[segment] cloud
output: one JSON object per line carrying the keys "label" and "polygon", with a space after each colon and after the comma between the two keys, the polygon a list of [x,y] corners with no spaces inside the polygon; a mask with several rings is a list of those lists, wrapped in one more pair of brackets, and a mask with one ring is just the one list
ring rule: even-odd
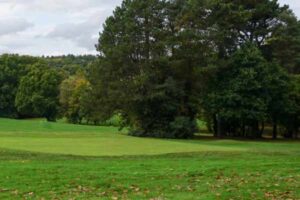
{"label": "cloud", "polygon": [[52,38],[57,38],[69,40],[74,42],[79,46],[87,48],[89,50],[94,50],[94,46],[96,42],[94,38],[93,39],[93,34],[100,28],[99,24],[91,21],[85,21],[87,22],[77,24],[69,23],[61,24],[57,26],[48,34],[47,33],[47,37]]}
{"label": "cloud", "polygon": [[73,17],[77,18],[79,22],[72,22],[60,24],[56,25],[53,30],[52,30],[45,36],[51,38],[56,38],[65,39],[71,41],[75,43],[80,47],[86,48],[87,50],[94,51],[95,49],[95,45],[98,39],[98,33],[100,30],[104,21],[111,11],[100,9],[87,9],[87,12],[81,12],[78,14],[74,14]]}
{"label": "cloud", "polygon": [[[0,20],[0,52],[27,53],[25,54],[40,55],[75,54],[96,54],[95,45],[97,43],[98,35],[106,18],[110,15],[115,7],[121,4],[122,0],[35,0],[0,0],[0,19],[5,18],[14,18],[14,21]],[[16,33],[18,33],[16,38]]]}
{"label": "cloud", "polygon": [[16,18],[12,18],[4,19],[6,18],[1,18],[0,21],[0,36],[11,34],[15,34],[24,31],[29,28],[34,26],[34,24],[29,22],[24,19]]}
{"label": "cloud", "polygon": [[37,11],[41,11],[48,12],[46,11],[55,12],[73,12],[80,11],[94,7],[100,7],[108,9],[110,9],[114,6],[121,3],[121,0],[41,0],[28,0],[30,1],[22,0],[2,0],[1,3],[8,3],[15,9],[24,10]]}

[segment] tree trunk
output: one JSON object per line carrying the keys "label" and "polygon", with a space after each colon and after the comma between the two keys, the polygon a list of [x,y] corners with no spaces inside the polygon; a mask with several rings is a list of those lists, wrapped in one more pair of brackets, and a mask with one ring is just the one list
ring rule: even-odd
{"label": "tree trunk", "polygon": [[222,138],[224,135],[224,124],[222,118],[221,119],[218,115],[217,117],[217,137]]}
{"label": "tree trunk", "polygon": [[213,125],[214,137],[218,137],[218,126],[217,115],[214,115],[213,118]]}
{"label": "tree trunk", "polygon": [[246,127],[244,123],[242,125],[242,136],[245,137],[246,135]]}
{"label": "tree trunk", "polygon": [[264,132],[265,126],[264,122],[262,122],[261,126],[262,124],[260,132],[260,137],[262,137]]}
{"label": "tree trunk", "polygon": [[277,128],[277,124],[276,120],[274,120],[273,125],[273,139],[277,139],[277,133],[278,135]]}
{"label": "tree trunk", "polygon": [[252,130],[252,137],[256,138],[260,138],[260,136],[259,123],[260,122],[256,121],[253,123]]}
{"label": "tree trunk", "polygon": [[288,139],[292,139],[294,135],[294,130],[292,128],[288,128],[287,132],[284,134],[284,137]]}
{"label": "tree trunk", "polygon": [[146,58],[148,64],[150,60],[150,33],[149,22],[149,18],[147,15],[145,18],[145,32],[146,48]]}

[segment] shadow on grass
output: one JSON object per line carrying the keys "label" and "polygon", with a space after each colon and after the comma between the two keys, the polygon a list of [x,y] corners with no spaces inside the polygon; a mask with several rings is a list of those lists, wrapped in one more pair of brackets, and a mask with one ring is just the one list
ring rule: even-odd
{"label": "shadow on grass", "polygon": [[78,160],[79,161],[90,161],[95,160],[101,161],[101,160],[105,161],[110,160],[131,160],[166,159],[173,159],[196,158],[203,158],[208,157],[213,158],[211,157],[219,158],[235,156],[241,156],[241,152],[229,151],[224,152],[222,151],[194,152],[174,153],[159,154],[157,155],[133,155],[111,156],[89,156],[71,155],[61,154],[43,153],[37,152],[23,151],[6,149],[0,148],[0,161],[20,161],[24,160],[39,161],[47,162],[72,160],[74,161]]}

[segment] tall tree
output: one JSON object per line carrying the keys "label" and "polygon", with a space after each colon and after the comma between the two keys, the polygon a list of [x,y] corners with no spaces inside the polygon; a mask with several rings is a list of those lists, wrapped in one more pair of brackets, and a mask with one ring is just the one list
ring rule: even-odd
{"label": "tall tree", "polygon": [[299,134],[300,130],[300,76],[298,75],[292,75],[291,78],[291,87],[289,91],[288,100],[286,104],[287,105],[284,105],[285,110],[284,114],[280,116],[279,121],[283,126],[286,130],[284,136],[287,138],[297,138]]}
{"label": "tall tree", "polygon": [[263,48],[273,36],[276,29],[284,23],[281,16],[283,13],[287,12],[288,8],[287,6],[280,6],[277,0],[261,0],[257,1],[241,0],[214,0],[210,2],[211,16],[210,14],[211,22],[211,27],[210,29],[215,38],[215,41],[219,51],[223,56],[233,52],[242,44],[248,43],[252,43],[261,48]]}
{"label": "tall tree", "polygon": [[14,104],[16,95],[20,80],[28,71],[29,66],[39,61],[41,59],[28,56],[11,55],[5,54],[0,56],[0,117],[9,117],[18,118],[19,114]]}
{"label": "tall tree", "polygon": [[29,73],[22,77],[17,93],[15,101],[16,108],[20,114],[26,117],[45,117],[49,121],[53,121],[56,119],[58,112],[59,101],[58,97],[59,93],[59,87],[61,80],[61,76],[58,72],[53,69],[50,69],[44,62],[40,62],[31,66]]}
{"label": "tall tree", "polygon": [[236,136],[261,137],[262,132],[259,128],[259,123],[264,122],[270,117],[274,125],[277,125],[277,116],[284,113],[284,107],[287,102],[287,98],[289,87],[289,79],[287,74],[275,63],[269,63],[263,56],[259,49],[252,44],[246,44],[233,55],[225,66],[224,66],[217,72],[216,85],[212,86],[204,99],[204,106],[208,109],[209,113],[213,113],[217,118],[215,121],[218,131],[218,136]]}
{"label": "tall tree", "polygon": [[124,0],[121,6],[116,8],[113,15],[107,19],[97,47],[100,57],[91,68],[88,78],[91,84],[90,92],[97,102],[95,115],[102,119],[108,118],[115,113],[121,113],[126,125],[131,128],[131,134],[145,136],[180,138],[187,138],[192,136],[196,129],[195,122],[198,114],[203,111],[213,124],[213,129],[220,135],[261,137],[262,132],[258,123],[273,122],[275,134],[277,124],[282,122],[276,118],[279,112],[283,115],[288,113],[286,109],[278,109],[278,105],[288,104],[290,83],[290,78],[282,68],[297,68],[297,47],[296,43],[291,50],[293,58],[287,61],[280,55],[280,51],[276,49],[275,42],[286,44],[290,44],[298,40],[297,35],[298,22],[286,6],[280,6],[277,0],[262,0],[258,1],[240,0],[216,0],[210,1],[188,0]]}
{"label": "tall tree", "polygon": [[84,106],[83,102],[83,98],[88,91],[89,89],[89,83],[86,79],[84,73],[79,71],[76,75],[72,76],[65,80],[64,80],[60,86],[60,104],[62,109],[63,115],[63,116],[67,118],[69,122],[74,123],[81,123],[83,119],[87,117],[86,114]]}
{"label": "tall tree", "polygon": [[269,53],[271,57],[275,60],[291,74],[300,74],[300,23],[295,16],[291,10],[286,10],[280,14],[280,19],[283,23],[279,26],[277,26],[275,30],[272,38],[268,41],[269,45]]}
{"label": "tall tree", "polygon": [[[99,39],[98,50],[102,56],[99,60],[99,64],[96,68],[99,72],[94,74],[101,74],[96,82],[100,83],[96,89],[100,92],[100,101],[104,102],[105,111],[121,112],[124,118],[132,129],[131,133],[135,135],[160,137],[181,138],[191,137],[196,129],[195,121],[198,107],[198,84],[197,77],[199,68],[205,64],[204,60],[206,52],[203,27],[208,11],[196,1],[169,1],[153,0],[131,1],[127,0],[123,2],[122,6],[117,8],[112,16],[107,20]],[[97,85],[92,81],[92,85]]]}
{"label": "tall tree", "polygon": [[[292,41],[287,37],[283,37],[284,33],[279,37],[280,30],[291,30],[293,26],[287,29],[286,22],[292,19],[291,14],[287,6],[280,6],[277,0],[262,0],[258,1],[238,0],[231,1],[227,0],[214,0],[209,2],[208,6],[210,13],[208,20],[210,25],[208,31],[216,53],[216,55],[212,61],[212,67],[207,68],[204,74],[206,82],[202,85],[205,85],[204,96],[207,94],[213,94],[209,91],[215,91],[214,95],[215,99],[220,95],[222,91],[217,92],[213,88],[218,88],[223,79],[218,76],[219,73],[227,72],[224,68],[232,58],[233,55],[245,44],[252,44],[258,48],[263,54],[262,54],[266,61],[272,63],[274,70],[280,71],[278,66],[274,63],[281,59],[276,57],[278,54],[274,44],[281,38],[288,43]],[[223,135],[225,128],[232,125],[226,123],[220,116],[217,117],[215,113],[211,113],[212,110],[206,110],[206,116],[212,116],[209,121],[214,122],[215,133],[219,132],[219,135]],[[274,52],[272,55],[272,49],[273,48]],[[282,61],[286,64],[288,62]],[[282,97],[280,94],[278,97]]]}

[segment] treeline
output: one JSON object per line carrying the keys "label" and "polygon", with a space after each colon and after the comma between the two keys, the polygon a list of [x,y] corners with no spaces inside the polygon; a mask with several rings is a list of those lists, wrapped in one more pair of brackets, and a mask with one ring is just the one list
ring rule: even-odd
{"label": "treeline", "polygon": [[138,136],[144,136],[174,138],[191,138],[197,130],[196,123],[197,118],[205,119],[210,130],[218,137],[243,137],[260,138],[264,132],[264,127],[273,126],[273,137],[277,138],[279,126],[283,129],[283,135],[289,138],[296,137],[299,131],[300,119],[300,50],[300,23],[288,6],[280,6],[277,0],[261,0],[257,1],[237,0],[124,0],[121,6],[117,7],[112,15],[106,21],[97,46],[100,56],[90,75],[93,96],[97,97],[94,105],[102,105],[97,108],[103,117],[108,117],[115,113],[121,113],[125,125],[130,127],[130,134]]}
{"label": "treeline", "polygon": [[90,63],[96,60],[96,56],[72,56],[74,55],[51,57],[37,57],[13,55],[4,54],[0,56],[0,117],[21,118],[45,117],[50,121],[54,121],[58,118],[63,118],[66,114],[62,106],[63,98],[63,87],[61,84],[72,77],[77,77],[80,73],[85,74]]}
{"label": "treeline", "polygon": [[59,118],[65,118],[71,123],[89,123],[98,124],[104,122],[116,115],[122,126],[129,128],[130,134],[137,136],[172,138],[191,138],[197,131],[197,118],[205,121],[209,130],[217,137],[236,137],[261,138],[266,128],[272,127],[274,139],[280,134],[287,138],[296,138],[299,132],[300,121],[300,23],[288,6],[280,6],[276,0],[262,0],[258,1],[238,0],[125,0],[106,21],[97,46],[99,56],[70,56],[36,58],[27,56],[5,55],[0,56],[0,116],[17,118],[44,117],[52,121]]}

